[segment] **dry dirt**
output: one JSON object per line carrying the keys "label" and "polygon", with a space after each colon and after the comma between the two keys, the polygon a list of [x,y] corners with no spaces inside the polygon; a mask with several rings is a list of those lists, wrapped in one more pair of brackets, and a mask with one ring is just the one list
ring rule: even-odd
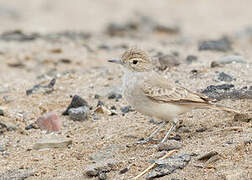
{"label": "dry dirt", "polygon": [[[4,116],[0,116],[0,122],[16,128],[15,130],[3,131],[0,135],[0,168],[0,174],[10,171],[31,169],[36,173],[26,179],[97,179],[97,177],[89,178],[83,174],[86,167],[93,162],[89,157],[102,149],[107,149],[113,153],[113,158],[121,162],[113,170],[107,173],[107,179],[130,179],[134,177],[150,165],[150,160],[155,158],[157,151],[155,144],[135,145],[136,141],[148,135],[157,126],[149,122],[150,118],[133,111],[122,115],[120,108],[129,104],[122,98],[117,101],[107,98],[107,94],[112,91],[120,92],[121,77],[123,73],[116,65],[112,65],[107,62],[108,58],[119,57],[128,47],[137,46],[149,52],[154,59],[158,53],[169,54],[176,52],[182,64],[160,73],[194,91],[200,91],[210,85],[233,84],[236,89],[252,85],[252,31],[246,32],[247,27],[252,27],[251,1],[222,1],[216,0],[202,1],[198,0],[186,1],[155,1],[121,2],[113,0],[99,1],[85,1],[81,0],[71,1],[30,0],[8,1],[0,0],[0,33],[9,32],[13,30],[21,30],[24,34],[39,33],[32,40],[5,40],[3,34],[0,39],[0,107],[4,112]],[[200,163],[194,155],[186,167],[160,179],[252,179],[252,121],[246,122],[233,120],[233,115],[225,112],[212,110],[195,110],[180,116],[180,127],[172,134],[181,136],[182,147],[178,152],[199,155],[212,151],[217,151],[220,155],[220,159],[204,168],[196,166]],[[55,111],[63,121],[63,127],[56,135],[70,138],[74,142],[70,147],[39,151],[33,149],[34,143],[47,134],[39,129],[24,130],[28,126],[45,112]],[[99,100],[93,97],[98,94],[107,107],[115,106],[117,115],[109,116],[105,114],[99,115],[96,121],[91,115],[88,120],[81,122],[70,120],[68,116],[61,115],[71,101],[70,95],[78,95],[85,99],[94,110]],[[232,42],[232,50],[224,52],[220,51],[198,51],[198,42],[207,39],[219,39],[225,34]],[[245,113],[252,113],[252,99],[244,99],[225,99],[218,102]],[[243,56],[248,63],[227,64],[221,67],[210,68],[210,64],[221,57],[234,54]],[[122,24],[134,21],[144,27],[137,29],[124,27],[125,31],[113,36],[105,32],[109,23]],[[58,77],[53,91],[49,93],[37,91],[28,96],[25,91],[40,83],[48,83],[54,77]],[[180,27],[180,32],[154,32],[149,28],[154,26],[152,21],[165,25],[176,26]],[[219,72],[224,72],[235,78],[230,82],[223,82],[215,79]],[[198,60],[188,65],[185,60],[188,55],[197,55]],[[77,34],[70,36],[61,34],[55,38],[56,33],[67,32],[81,32],[88,37]],[[165,127],[155,138],[161,139],[169,127]],[[130,169],[125,173],[120,175],[119,171],[126,167]],[[60,59],[69,59],[71,63],[65,63]],[[5,179],[11,179],[7,175],[0,178]],[[197,69],[197,75],[190,72]],[[17,35],[23,36],[22,32]]]}

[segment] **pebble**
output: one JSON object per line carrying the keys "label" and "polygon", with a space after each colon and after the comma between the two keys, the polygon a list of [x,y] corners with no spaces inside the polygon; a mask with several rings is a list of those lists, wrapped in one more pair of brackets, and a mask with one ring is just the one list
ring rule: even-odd
{"label": "pebble", "polygon": [[127,172],[128,172],[129,169],[127,167],[122,169],[119,171],[119,174],[123,174]]}
{"label": "pebble", "polygon": [[223,67],[223,64],[220,63],[216,61],[212,61],[210,67],[212,68],[219,67]]}
{"label": "pebble", "polygon": [[25,127],[25,130],[36,129],[38,129],[38,126],[34,123],[31,124]]}
{"label": "pebble", "polygon": [[102,161],[92,164],[89,165],[85,168],[84,173],[85,174],[88,176],[92,177],[93,176],[97,176],[101,173],[106,173],[111,171],[118,163],[118,162],[112,159],[108,159],[110,160],[106,160]]}
{"label": "pebble", "polygon": [[247,60],[243,57],[241,56],[232,55],[228,56],[225,56],[218,59],[217,62],[223,64],[239,63],[247,63]]}
{"label": "pebble", "polygon": [[59,118],[55,112],[51,112],[47,113],[37,119],[36,123],[41,130],[54,131],[59,131],[61,129],[62,123],[61,119]]}
{"label": "pebble", "polygon": [[156,166],[147,176],[146,179],[152,179],[160,177],[171,174],[172,173],[176,170],[178,169],[182,169],[188,164],[191,159],[190,155],[186,154],[181,154],[177,155],[174,155],[165,159],[161,160],[162,159],[155,160]]}
{"label": "pebble", "polygon": [[157,150],[160,151],[168,151],[176,149],[178,149],[182,148],[182,143],[179,142],[175,140],[168,140],[168,141],[164,143],[160,143],[157,147]]}
{"label": "pebble", "polygon": [[114,92],[110,92],[108,95],[108,99],[114,99],[118,100],[122,98],[122,95],[118,93]]}
{"label": "pebble", "polygon": [[199,157],[198,156],[198,160],[207,160],[216,155],[218,155],[218,152],[214,151],[209,151],[211,152],[208,152],[204,154]]}
{"label": "pebble", "polygon": [[41,139],[36,143],[34,144],[33,148],[37,150],[43,149],[54,148],[63,148],[69,146],[71,143],[72,145],[72,140],[67,138],[59,137],[55,137],[51,136],[53,137],[46,137]]}
{"label": "pebble", "polygon": [[128,34],[132,34],[130,33],[135,32],[138,30],[138,24],[133,22],[128,22],[124,24],[117,24],[113,23],[109,24],[106,30],[106,33],[111,36],[124,36]]}
{"label": "pebble", "polygon": [[216,40],[208,40],[200,42],[198,47],[199,51],[209,50],[212,51],[220,51],[224,52],[232,50],[231,42],[227,37],[223,37],[223,38]]}
{"label": "pebble", "polygon": [[40,89],[40,88],[44,88],[43,89],[45,93],[49,93],[53,91],[54,90],[53,88],[56,83],[56,78],[53,78],[49,83],[48,85],[42,85],[40,84],[33,86],[33,88],[26,90],[26,94],[27,96]]}
{"label": "pebble", "polygon": [[180,27],[178,25],[174,24],[166,25],[162,24],[158,24],[153,27],[153,31],[156,32],[170,34],[176,34],[180,33]]}
{"label": "pebble", "polygon": [[107,174],[105,172],[101,172],[100,174],[99,172],[98,179],[101,180],[106,180],[107,178]]}
{"label": "pebble", "polygon": [[129,105],[127,106],[125,106],[120,108],[121,112],[125,114],[129,112],[134,111],[134,109],[131,109],[133,108]]}
{"label": "pebble", "polygon": [[83,121],[87,119],[88,119],[89,109],[87,106],[80,106],[82,107],[74,108],[70,108],[68,111],[70,118],[75,121]]}
{"label": "pebble", "polygon": [[221,72],[220,74],[219,72],[217,79],[221,81],[230,82],[234,79],[229,75],[223,72]]}
{"label": "pebble", "polygon": [[189,55],[186,57],[186,61],[189,65],[190,64],[197,61],[198,59],[198,57],[194,55]]}
{"label": "pebble", "polygon": [[4,116],[4,112],[1,108],[0,111],[0,116]]}
{"label": "pebble", "polygon": [[167,55],[163,55],[158,58],[159,66],[158,64],[158,69],[162,71],[167,70],[165,69],[180,65],[180,63],[178,57],[172,54],[165,54]]}
{"label": "pebble", "polygon": [[83,106],[87,106],[88,108],[88,104],[87,101],[80,97],[81,96],[75,95],[74,96],[70,104],[67,108],[62,114],[63,115],[69,115],[68,110],[69,112],[69,109],[73,108],[77,108]]}

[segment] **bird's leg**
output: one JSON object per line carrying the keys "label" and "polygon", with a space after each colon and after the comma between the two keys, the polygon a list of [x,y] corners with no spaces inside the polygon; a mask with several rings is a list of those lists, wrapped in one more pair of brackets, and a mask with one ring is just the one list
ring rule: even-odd
{"label": "bird's leg", "polygon": [[164,143],[167,139],[168,137],[171,133],[177,124],[178,120],[177,122],[177,119],[174,119],[172,122],[172,126],[171,127],[168,131],[165,136],[162,140],[161,143]]}
{"label": "bird's leg", "polygon": [[139,144],[140,144],[149,142],[155,134],[159,132],[168,122],[169,121],[165,121],[161,123],[161,125],[154,130],[152,132],[147,138],[141,141],[136,142]]}

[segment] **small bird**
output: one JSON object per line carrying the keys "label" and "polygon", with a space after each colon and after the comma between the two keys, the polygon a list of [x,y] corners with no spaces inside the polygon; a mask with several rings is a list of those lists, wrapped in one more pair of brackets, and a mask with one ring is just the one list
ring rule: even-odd
{"label": "small bird", "polygon": [[123,83],[123,94],[126,99],[130,105],[134,107],[136,111],[148,116],[155,117],[163,121],[160,126],[153,131],[148,138],[143,141],[148,142],[154,135],[170,121],[172,121],[172,125],[162,140],[161,143],[165,142],[170,134],[172,132],[178,121],[177,116],[193,109],[194,108],[209,108],[222,110],[230,112],[238,113],[238,112],[230,108],[222,106],[223,105],[214,104],[213,100],[210,99],[205,95],[193,92],[165,78],[153,70],[152,62],[150,56],[145,52],[139,49],[134,48],[128,50],[124,52],[120,59],[111,59],[107,61],[109,62],[116,63],[122,65],[124,70]]}

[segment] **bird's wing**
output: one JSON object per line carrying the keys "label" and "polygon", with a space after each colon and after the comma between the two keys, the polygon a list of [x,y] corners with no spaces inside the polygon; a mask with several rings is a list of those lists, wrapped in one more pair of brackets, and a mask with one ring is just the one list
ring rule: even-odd
{"label": "bird's wing", "polygon": [[195,93],[187,89],[172,82],[157,74],[152,75],[152,76],[148,78],[148,77],[144,79],[142,87],[142,89],[146,96],[153,100],[154,101],[162,102],[166,102],[182,104],[199,104],[206,105],[211,103],[211,100],[206,96],[201,94]]}

